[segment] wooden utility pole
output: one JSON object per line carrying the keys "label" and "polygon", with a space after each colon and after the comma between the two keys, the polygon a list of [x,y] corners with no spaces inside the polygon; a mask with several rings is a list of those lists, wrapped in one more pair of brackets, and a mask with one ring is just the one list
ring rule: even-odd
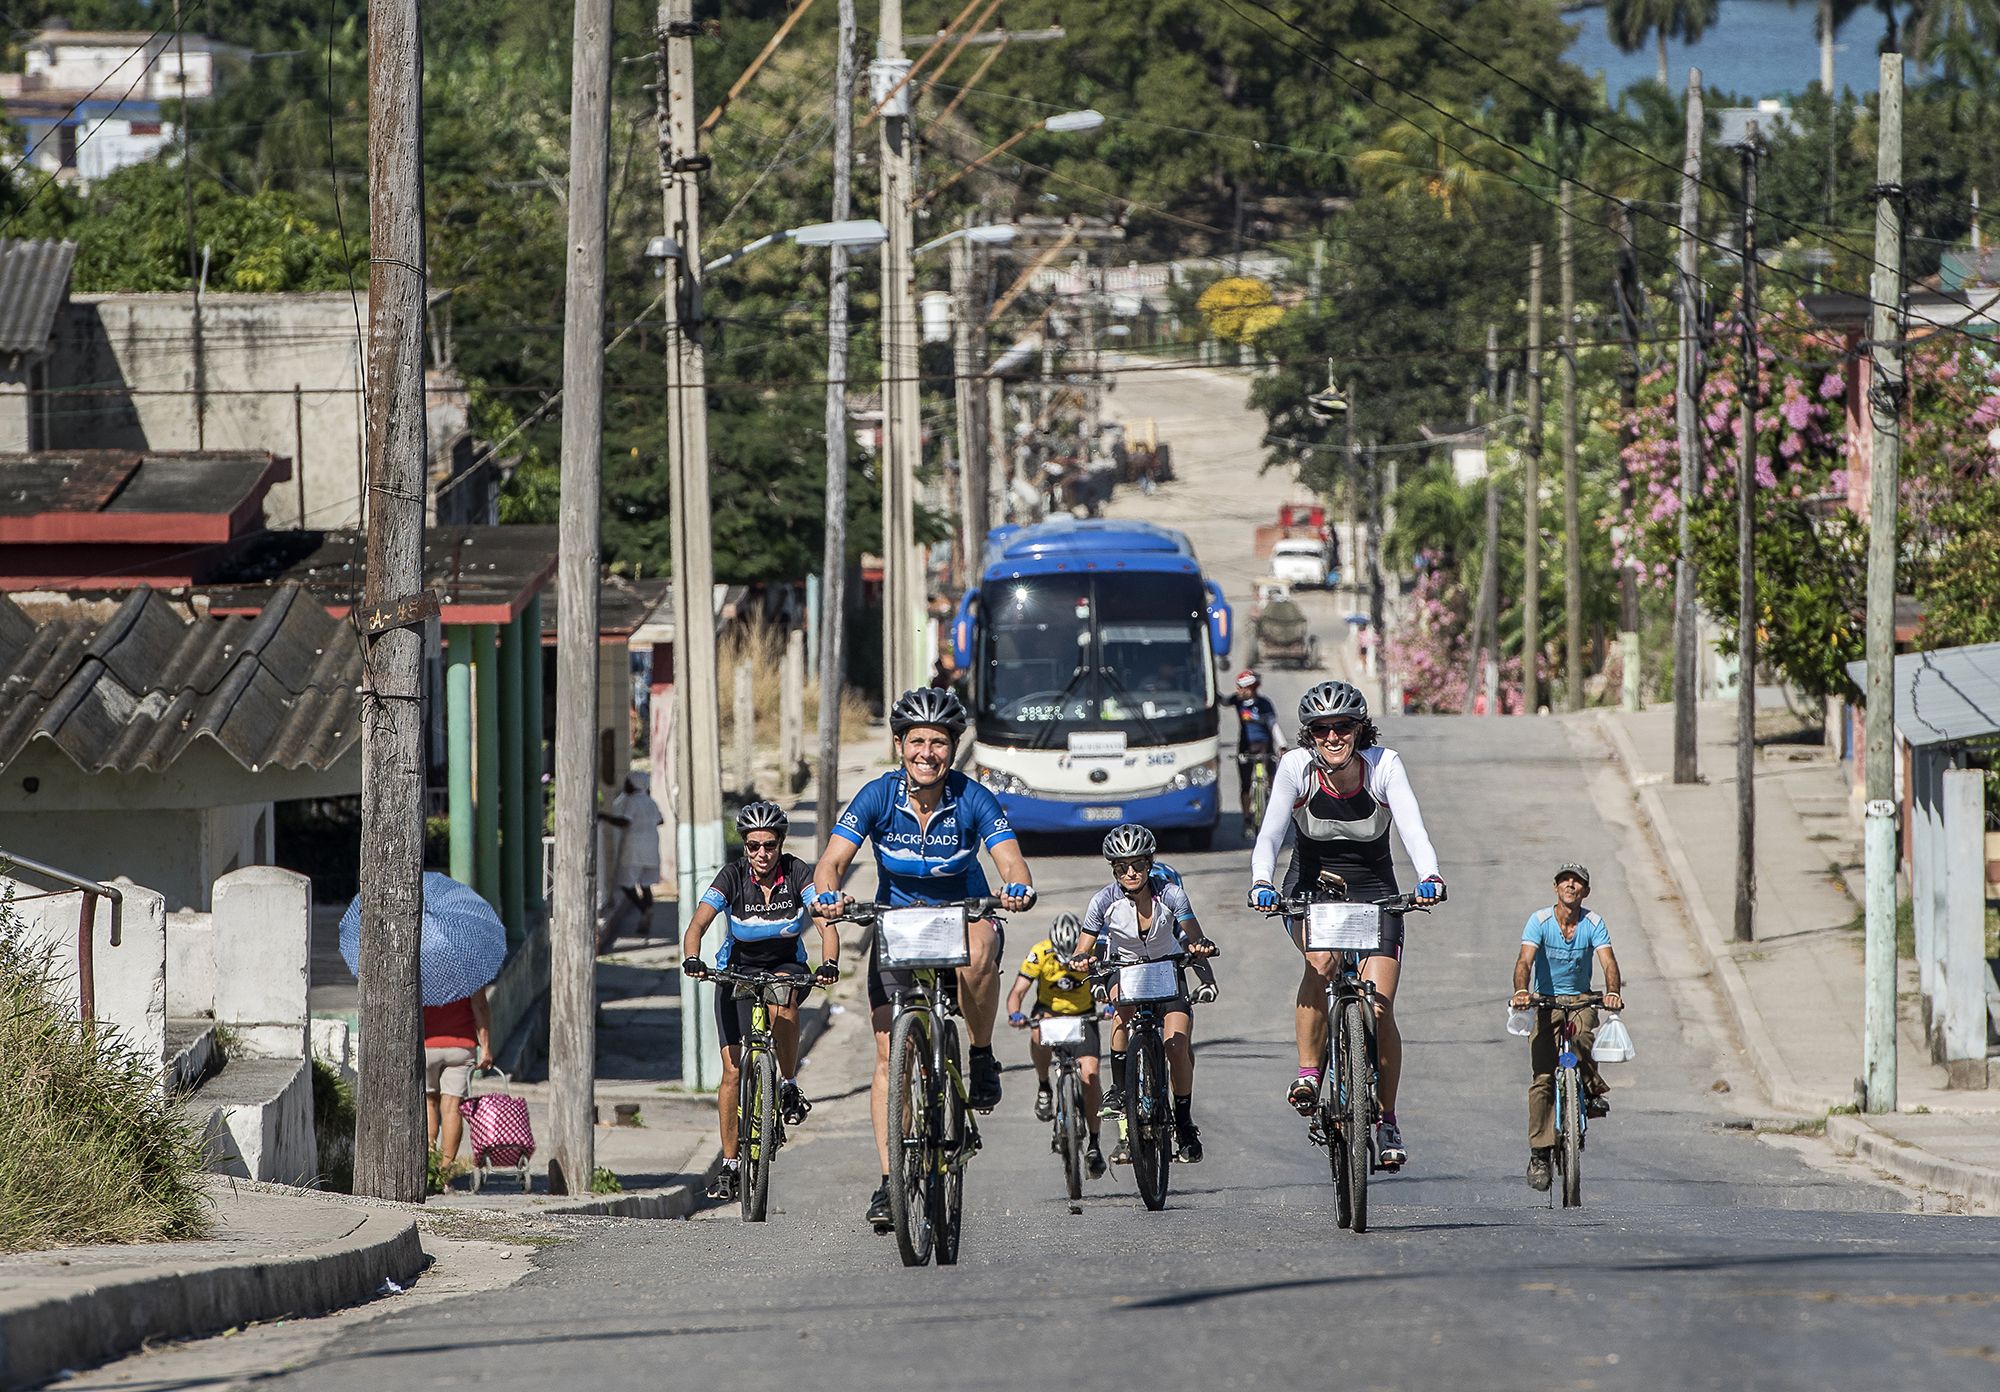
{"label": "wooden utility pole", "polygon": [[876,58],[869,68],[871,95],[880,112],[880,213],[889,235],[882,248],[881,311],[883,435],[877,463],[883,487],[884,606],[883,613],[883,702],[886,710],[908,686],[929,681],[930,663],[918,650],[927,590],[914,539],[914,482],[921,460],[918,324],[914,289],[913,154],[911,95],[904,80],[911,64],[903,56],[903,0],[880,0]]}
{"label": "wooden utility pole", "polygon": [[[1485,525],[1480,583],[1472,617],[1462,714],[1474,714],[1483,645],[1489,642],[1497,659],[1497,555],[1499,520],[1499,491],[1491,469],[1490,448],[1482,451],[1488,460],[1485,476]],[[1489,324],[1487,333],[1488,359],[1486,393],[1490,407],[1497,375],[1497,325]],[[1496,715],[1497,691],[1489,693],[1486,714]]]}
{"label": "wooden utility pole", "polygon": [[1866,804],[1864,852],[1865,896],[1864,975],[1865,979],[1863,1105],[1868,1112],[1893,1112],[1897,1097],[1896,992],[1896,812],[1894,778],[1894,618],[1898,537],[1900,418],[1903,391],[1902,340],[1902,130],[1903,62],[1899,52],[1880,55],[1878,138],[1878,190],[1873,274],[1869,406],[1872,430],[1866,633]]}
{"label": "wooden utility pole", "polygon": [[1736,742],[1737,812],[1737,857],[1735,881],[1734,936],[1737,941],[1752,941],[1754,934],[1756,882],[1754,860],[1755,834],[1755,678],[1757,655],[1757,586],[1755,566],[1756,443],[1759,368],[1756,335],[1757,294],[1755,225],[1758,169],[1757,125],[1751,122],[1741,154],[1742,192],[1741,262],[1742,266],[1742,360],[1739,379],[1741,422],[1737,472],[1738,538],[1737,558],[1739,599],[1738,628],[1739,681]]}
{"label": "wooden utility pole", "polygon": [[1386,599],[1385,580],[1381,565],[1381,550],[1384,515],[1384,490],[1379,456],[1372,441],[1367,452],[1371,501],[1367,543],[1368,554],[1367,561],[1371,587],[1370,624],[1373,636],[1378,692],[1377,715],[1387,714],[1389,705],[1389,684],[1387,668],[1385,618]]}
{"label": "wooden utility pole", "polygon": [[[657,92],[666,238],[680,250],[663,262],[675,283],[665,299],[669,422],[670,536],[674,583],[678,899],[688,912],[723,864],[723,843],[719,697],[713,599],[712,520],[709,485],[698,174],[709,166],[698,150],[692,41],[701,28],[692,16],[692,0],[665,0],[658,13],[660,66]],[[713,1014],[714,985],[682,981],[682,1085],[700,1091],[720,1084],[720,1054]]]}
{"label": "wooden utility pole", "polygon": [[[420,622],[366,634],[361,717],[362,741],[359,1022],[368,1044],[360,1060],[354,1168],[355,1192],[378,1199],[422,1203],[426,1188],[426,1135],[419,952],[423,903],[423,628]],[[426,301],[422,119],[422,72],[418,0],[378,0],[369,22],[369,177],[371,245],[366,390],[369,489],[375,496],[367,535],[363,614],[417,599],[422,589],[426,430],[423,370],[423,325]]]}
{"label": "wooden utility pole", "polygon": [[[844,649],[848,446],[850,435],[847,401],[849,249],[837,244],[830,248],[827,393],[824,430],[826,450],[824,541],[821,591],[816,825],[818,849],[823,853],[839,812],[840,714],[845,686]],[[847,221],[851,208],[856,29],[855,0],[839,0],[839,39],[833,119],[833,180],[831,221]]]}
{"label": "wooden utility pole", "polygon": [[1565,180],[1560,185],[1559,238],[1561,317],[1560,364],[1562,375],[1562,426],[1561,443],[1564,480],[1566,631],[1566,706],[1572,713],[1583,708],[1582,605],[1582,568],[1577,466],[1577,376],[1574,287],[1574,227],[1572,182]]}
{"label": "wooden utility pole", "polygon": [[[1634,215],[1630,204],[1620,200],[1611,204],[1618,247],[1617,273],[1613,286],[1625,352],[1618,376],[1621,409],[1626,423],[1620,430],[1620,514],[1629,519],[1635,502],[1633,476],[1623,454],[1637,436],[1633,427],[1641,365],[1638,344],[1640,327],[1639,310],[1641,291]],[[1642,675],[1639,640],[1639,571],[1628,557],[1620,572],[1621,708],[1628,712],[1638,711]]]}
{"label": "wooden utility pole", "polygon": [[960,568],[966,588],[977,586],[984,539],[991,525],[988,504],[987,433],[983,419],[984,394],[979,377],[983,324],[974,307],[972,292],[973,242],[969,236],[959,235],[949,246],[953,317],[955,394],[961,481]]}
{"label": "wooden utility pole", "polygon": [[573,25],[572,125],[569,182],[559,514],[558,635],[553,817],[555,865],[550,925],[551,979],[549,1063],[552,1130],[549,1171],[550,1193],[589,1193],[594,1172],[595,970],[597,851],[599,609],[609,126],[612,0],[576,0]]}
{"label": "wooden utility pole", "polygon": [[1541,356],[1543,301],[1542,291],[1543,245],[1530,246],[1527,341],[1527,415],[1525,447],[1523,451],[1524,563],[1522,670],[1522,715],[1533,715],[1539,711],[1538,666],[1541,652],[1539,547],[1540,543],[1540,470],[1544,431]]}
{"label": "wooden utility pole", "polygon": [[1690,785],[1699,781],[1696,726],[1699,653],[1690,515],[1699,495],[1701,464],[1699,398],[1702,385],[1698,248],[1699,191],[1702,174],[1703,100],[1700,69],[1689,69],[1685,143],[1681,191],[1677,286],[1680,315],[1676,389],[1677,434],[1680,463],[1674,634],[1674,783]]}

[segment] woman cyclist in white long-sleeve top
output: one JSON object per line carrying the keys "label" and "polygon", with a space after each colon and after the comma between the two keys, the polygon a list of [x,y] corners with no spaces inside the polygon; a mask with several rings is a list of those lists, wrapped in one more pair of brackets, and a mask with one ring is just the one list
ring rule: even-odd
{"label": "woman cyclist in white long-sleeve top", "polygon": [[[1417,897],[1443,903],[1446,885],[1399,755],[1376,744],[1377,732],[1362,692],[1345,682],[1328,681],[1308,691],[1298,709],[1302,746],[1282,757],[1254,851],[1250,907],[1273,911],[1282,896],[1272,877],[1289,820],[1297,833],[1294,853],[1281,887],[1286,898],[1316,883],[1321,869],[1331,869],[1346,881],[1352,901],[1370,902],[1398,895],[1388,837],[1393,823],[1421,879]],[[1381,1108],[1376,1150],[1383,1166],[1399,1166],[1408,1160],[1395,1115],[1402,1047],[1393,1011],[1403,945],[1403,916],[1385,914],[1381,947],[1364,955],[1360,974],[1375,985],[1377,1004],[1378,1092]],[[1332,951],[1305,951],[1302,923],[1287,919],[1287,928],[1306,959],[1297,994],[1295,1022],[1300,1068],[1287,1100],[1308,1116],[1316,1104],[1328,1027],[1326,988],[1337,958]]]}

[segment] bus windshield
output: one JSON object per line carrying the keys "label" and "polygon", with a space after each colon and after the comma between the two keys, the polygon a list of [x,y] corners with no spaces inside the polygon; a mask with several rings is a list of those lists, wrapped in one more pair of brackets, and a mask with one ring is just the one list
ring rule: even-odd
{"label": "bus windshield", "polygon": [[1130,744],[1161,744],[1197,739],[1213,733],[1215,697],[1206,621],[1206,594],[1197,576],[1151,573],[1101,574],[1043,575],[991,582],[982,594],[983,616],[976,699],[982,738],[1001,743],[1061,744],[1070,730],[1124,728]]}

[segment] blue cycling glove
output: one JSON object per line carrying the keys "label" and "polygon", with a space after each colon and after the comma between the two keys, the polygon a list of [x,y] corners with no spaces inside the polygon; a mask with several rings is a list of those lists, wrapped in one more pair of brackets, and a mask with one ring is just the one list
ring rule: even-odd
{"label": "blue cycling glove", "polygon": [[1010,898],[1024,898],[1030,901],[1031,906],[1037,896],[1032,886],[1024,884],[1008,884],[1003,887],[1003,897]]}
{"label": "blue cycling glove", "polygon": [[807,900],[809,906],[815,907],[837,905],[841,896],[835,891],[813,891],[809,892]]}
{"label": "blue cycling glove", "polygon": [[1027,1021],[1027,1017],[1023,1012],[1017,1011],[1011,1011],[1008,1017],[1010,1024],[1017,1026],[1025,1025]]}
{"label": "blue cycling glove", "polygon": [[1426,878],[1416,888],[1416,898],[1428,902],[1443,903],[1446,897],[1446,889],[1442,878],[1434,875]]}
{"label": "blue cycling glove", "polygon": [[1259,881],[1253,887],[1250,894],[1250,907],[1262,911],[1274,911],[1279,907],[1280,897],[1277,890],[1269,882]]}

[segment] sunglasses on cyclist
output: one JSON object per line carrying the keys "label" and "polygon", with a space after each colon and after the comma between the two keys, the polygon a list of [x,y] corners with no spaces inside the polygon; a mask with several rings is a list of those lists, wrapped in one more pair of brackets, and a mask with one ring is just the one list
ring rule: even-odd
{"label": "sunglasses on cyclist", "polygon": [[1348,738],[1361,728],[1359,722],[1351,721],[1334,721],[1314,724],[1309,727],[1309,734],[1316,740],[1324,740],[1330,738]]}
{"label": "sunglasses on cyclist", "polygon": [[1111,865],[1114,875],[1122,875],[1135,870],[1142,873],[1150,871],[1153,863],[1152,856],[1112,860]]}
{"label": "sunglasses on cyclist", "polygon": [[744,845],[746,852],[776,852],[782,843],[777,839],[745,840]]}

